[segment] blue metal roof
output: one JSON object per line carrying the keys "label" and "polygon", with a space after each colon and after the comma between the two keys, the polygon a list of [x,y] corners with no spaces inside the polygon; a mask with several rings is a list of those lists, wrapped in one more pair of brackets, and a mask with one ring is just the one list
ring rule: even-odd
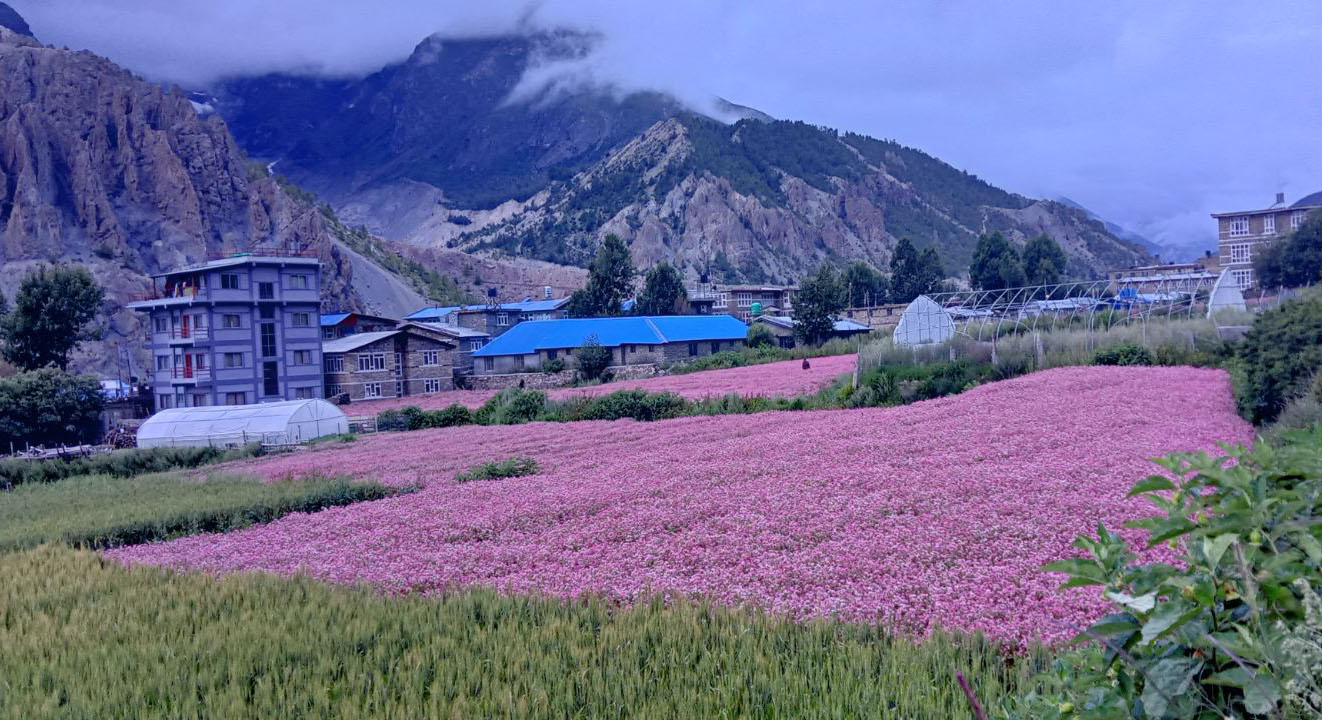
{"label": "blue metal roof", "polygon": [[501,308],[507,310],[518,310],[524,312],[542,312],[555,310],[559,309],[568,302],[569,298],[561,298],[534,300],[526,297],[523,301],[508,303],[502,303]]}
{"label": "blue metal roof", "polygon": [[404,317],[405,320],[438,320],[443,318],[453,312],[460,310],[464,306],[446,306],[442,307],[426,307],[409,314]]}
{"label": "blue metal roof", "polygon": [[582,346],[589,335],[595,335],[601,345],[611,347],[626,344],[661,344],[672,342],[745,339],[748,327],[741,321],[729,315],[713,315],[705,316],[687,315],[683,316],[650,316],[564,319],[520,322],[473,353],[473,357],[531,354],[540,350],[575,348]]}
{"label": "blue metal roof", "polygon": [[337,325],[352,313],[346,312],[338,312],[336,313],[328,313],[320,315],[320,324],[322,327],[333,326]]}

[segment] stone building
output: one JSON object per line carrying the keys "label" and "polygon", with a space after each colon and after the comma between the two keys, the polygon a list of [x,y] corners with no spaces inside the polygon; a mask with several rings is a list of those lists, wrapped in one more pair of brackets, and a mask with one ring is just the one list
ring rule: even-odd
{"label": "stone building", "polygon": [[444,306],[423,308],[406,316],[403,320],[460,326],[485,333],[490,337],[496,337],[523,321],[561,319],[567,317],[565,306],[569,303],[569,298],[550,298],[535,300],[529,297],[517,302],[479,305]]}
{"label": "stone building", "polygon": [[325,398],[333,400],[345,395],[351,401],[432,393],[453,389],[453,354],[456,342],[431,333],[423,333],[408,327],[395,330],[357,333],[323,343],[322,349],[325,380]]}
{"label": "stone building", "polygon": [[[795,334],[795,319],[787,317],[764,315],[754,319],[752,324],[761,324],[768,328],[777,341],[779,347],[787,349],[794,348],[797,341]],[[833,321],[831,339],[845,339],[859,335],[870,333],[874,329],[870,326],[850,319],[838,319]]]}
{"label": "stone building", "polygon": [[336,312],[334,313],[323,313],[320,317],[320,325],[323,340],[332,340],[363,332],[374,332],[394,329],[398,325],[399,320],[355,312]]}
{"label": "stone building", "polygon": [[1221,267],[1229,270],[1233,279],[1241,290],[1253,288],[1255,284],[1253,261],[1255,254],[1262,246],[1288,234],[1301,226],[1309,213],[1322,207],[1322,191],[1307,196],[1288,206],[1284,205],[1284,193],[1278,193],[1274,204],[1266,209],[1211,214],[1218,224],[1218,244]]}
{"label": "stone building", "polygon": [[747,322],[752,319],[755,304],[764,314],[787,316],[793,314],[793,296],[797,291],[797,287],[772,285],[728,285],[712,284],[688,289],[686,302],[692,315],[715,315],[728,314]]}
{"label": "stone building", "polygon": [[319,398],[323,387],[319,311],[319,263],[315,257],[241,254],[163,273],[153,277],[153,290],[145,297],[127,306],[148,315],[148,347],[153,359],[148,378],[155,400],[155,410],[227,404],[236,405],[283,400]]}
{"label": "stone building", "polygon": [[696,315],[639,316],[569,319],[522,322],[473,353],[475,375],[503,374],[537,370],[550,361],[560,359],[572,367],[572,355],[591,338],[610,351],[612,366],[654,363],[673,363],[741,347],[746,344],[747,324],[729,315],[702,316]]}
{"label": "stone building", "polygon": [[473,370],[472,353],[481,348],[490,340],[490,336],[485,332],[460,326],[426,322],[404,321],[398,325],[398,329],[410,328],[424,334],[432,334],[441,339],[454,342],[456,346],[451,355],[455,374],[471,374]]}

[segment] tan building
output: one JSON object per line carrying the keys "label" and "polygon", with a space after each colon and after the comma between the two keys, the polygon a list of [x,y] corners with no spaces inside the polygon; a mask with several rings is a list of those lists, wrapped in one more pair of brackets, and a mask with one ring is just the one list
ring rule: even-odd
{"label": "tan building", "polygon": [[435,333],[424,333],[413,329],[405,329],[358,333],[322,343],[326,398],[333,400],[345,394],[352,401],[433,393],[453,389],[453,353],[457,342]]}
{"label": "tan building", "polygon": [[1221,266],[1229,270],[1237,285],[1242,289],[1254,288],[1253,260],[1255,253],[1265,245],[1292,232],[1302,225],[1308,213],[1322,207],[1322,191],[1307,196],[1289,206],[1284,205],[1284,193],[1278,193],[1275,204],[1266,209],[1211,214],[1218,222],[1218,244]]}
{"label": "tan building", "polygon": [[764,314],[783,316],[792,315],[793,307],[793,296],[798,288],[793,286],[761,285],[721,285],[713,284],[687,289],[687,302],[691,313],[701,315],[715,315],[728,314],[747,322],[753,318],[753,304],[759,304]]}
{"label": "tan building", "polygon": [[1161,292],[1192,291],[1200,289],[1210,289],[1215,283],[1220,274],[1219,258],[1210,254],[1206,257],[1191,263],[1173,263],[1132,267],[1109,271],[1110,291],[1114,293],[1126,288],[1131,288],[1138,292]]}

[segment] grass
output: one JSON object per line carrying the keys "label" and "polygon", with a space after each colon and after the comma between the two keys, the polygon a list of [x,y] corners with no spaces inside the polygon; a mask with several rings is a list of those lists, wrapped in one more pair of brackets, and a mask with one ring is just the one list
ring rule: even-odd
{"label": "grass", "polygon": [[512,457],[505,460],[488,462],[471,467],[467,470],[456,475],[455,483],[464,483],[487,480],[532,475],[538,473],[540,468],[537,462],[531,458],[521,457]]}
{"label": "grass", "polygon": [[685,360],[666,367],[668,375],[677,375],[717,369],[725,369],[790,360],[857,353],[866,344],[871,335],[865,334],[847,338],[834,338],[818,346],[800,345],[787,350],[776,346],[747,347],[722,351],[690,360]]}
{"label": "grass", "polygon": [[228,449],[212,447],[199,447],[132,449],[115,450],[105,454],[61,460],[12,459],[0,460],[0,489],[9,489],[22,484],[52,482],[71,477],[90,475],[106,475],[126,478],[147,473],[194,467],[261,455],[266,452],[260,444],[251,444],[240,448]]}
{"label": "grass", "polygon": [[622,608],[593,598],[572,602],[475,590],[432,596],[385,597],[371,591],[261,575],[207,576],[119,566],[86,551],[47,546],[0,556],[0,679],[0,716],[114,718],[241,717],[322,718],[971,718],[953,674],[966,674],[984,704],[995,705],[1048,661],[1040,650],[1012,662],[982,639],[936,633],[919,644],[870,626],[821,621],[803,623],[675,599]]}
{"label": "grass", "polygon": [[0,551],[27,548],[54,541],[96,548],[147,542],[203,532],[221,532],[272,520],[291,512],[309,512],[328,507],[385,497],[397,491],[378,485],[358,483],[342,478],[313,478],[267,484],[251,478],[231,477],[198,480],[170,474],[155,474],[126,479],[101,475],[66,479],[50,483],[26,485],[0,495]]}

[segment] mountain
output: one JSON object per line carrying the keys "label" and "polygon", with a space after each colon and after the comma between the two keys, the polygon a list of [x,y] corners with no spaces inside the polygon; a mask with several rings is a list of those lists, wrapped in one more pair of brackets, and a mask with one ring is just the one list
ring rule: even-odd
{"label": "mountain", "polygon": [[9,30],[16,34],[35,39],[26,21],[14,10],[6,3],[0,1],[0,26]]}
{"label": "mountain", "polygon": [[773,118],[754,109],[717,98],[708,116],[689,111],[674,99],[655,93],[625,93],[576,80],[575,69],[592,55],[593,35],[552,31],[533,35],[469,39],[427,38],[405,60],[363,78],[333,79],[279,75],[228,80],[215,90],[213,104],[246,150],[282,174],[328,198],[346,220],[418,248],[445,248],[584,266],[605,233],[615,232],[630,241],[639,265],[672,259],[693,279],[704,274],[745,281],[792,280],[824,260],[865,259],[884,268],[900,236],[937,248],[953,274],[966,268],[979,233],[999,229],[1017,242],[1044,231],[1061,241],[1076,276],[1093,276],[1149,258],[1147,248],[1116,235],[1081,209],[1008,193],[919,151],[893,142]]}
{"label": "mountain", "polygon": [[[87,265],[107,291],[107,341],[87,345],[75,361],[78,368],[105,372],[116,365],[116,356],[107,346],[122,343],[141,351],[140,318],[124,304],[150,287],[150,273],[205,260],[210,255],[260,247],[312,249],[323,262],[323,295],[328,306],[392,313],[408,312],[426,303],[422,293],[464,295],[453,284],[401,259],[380,240],[344,227],[331,210],[296,189],[282,184],[245,159],[219,116],[202,117],[179,89],[164,90],[91,53],[54,49],[4,27],[0,29],[0,270],[0,290],[11,296],[27,268],[40,264],[74,262]],[[380,258],[396,263],[393,269],[382,268]]]}
{"label": "mountain", "polygon": [[1089,209],[1065,196],[1056,196],[1055,201],[1065,205],[1083,211],[1089,217],[1102,223],[1108,232],[1123,240],[1142,247],[1155,255],[1163,252],[1163,247],[1159,244],[1150,240],[1144,236],[1120,225],[1104,219]]}

